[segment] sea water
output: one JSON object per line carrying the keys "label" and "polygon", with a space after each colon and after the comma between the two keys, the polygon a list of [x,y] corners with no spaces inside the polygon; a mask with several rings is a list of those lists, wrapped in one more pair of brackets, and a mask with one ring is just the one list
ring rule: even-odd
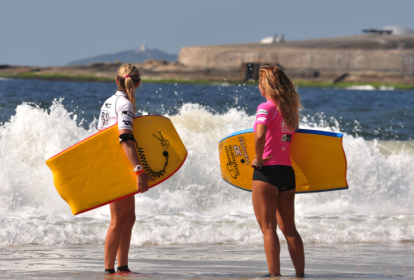
{"label": "sea water", "polygon": [[[296,195],[296,221],[298,230],[306,244],[401,244],[414,242],[414,122],[414,91],[298,88],[303,106],[300,127],[344,133],[343,143],[348,163],[347,179],[350,190]],[[132,237],[132,245],[172,245],[176,246],[197,245],[211,246],[248,245],[254,246],[262,244],[262,237],[253,212],[250,193],[233,187],[221,179],[217,142],[234,131],[252,127],[257,106],[264,101],[256,86],[224,84],[212,85],[144,84],[137,89],[137,115],[156,114],[167,116],[171,119],[188,151],[188,158],[180,170],[168,180],[146,193],[135,196],[137,220]],[[104,241],[110,217],[108,205],[74,217],[68,206],[55,190],[50,169],[44,164],[47,159],[96,132],[97,120],[102,102],[116,91],[116,83],[68,82],[9,79],[1,79],[0,87],[0,248],[23,246],[101,245]]]}

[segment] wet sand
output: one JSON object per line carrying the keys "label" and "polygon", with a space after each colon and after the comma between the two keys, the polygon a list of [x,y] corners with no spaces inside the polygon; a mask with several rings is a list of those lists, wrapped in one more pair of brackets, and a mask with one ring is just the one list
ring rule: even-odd
{"label": "wet sand", "polygon": [[[129,267],[140,274],[124,276],[103,276],[103,245],[85,245],[83,246],[19,246],[3,247],[0,251],[0,279],[155,279],[265,279],[264,275],[267,274],[267,266],[262,245],[190,245],[158,246],[131,246]],[[305,245],[306,255],[306,273],[308,278],[315,279],[414,279],[414,243],[401,243],[399,244],[341,244]],[[286,244],[282,244],[281,263],[283,279],[293,279],[294,270],[287,251]]]}

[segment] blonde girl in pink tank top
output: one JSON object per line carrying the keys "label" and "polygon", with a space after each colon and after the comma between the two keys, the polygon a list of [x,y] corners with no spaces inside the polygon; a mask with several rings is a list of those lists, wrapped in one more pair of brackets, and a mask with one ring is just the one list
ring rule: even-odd
{"label": "blonde girl in pink tank top", "polygon": [[265,66],[260,69],[259,88],[261,94],[267,101],[258,106],[254,127],[255,135],[255,150],[256,154],[252,166],[254,170],[252,185],[252,196],[254,211],[263,234],[265,251],[270,276],[280,276],[280,244],[276,230],[278,225],[286,239],[291,258],[296,271],[296,277],[304,277],[305,260],[303,242],[296,228],[294,218],[295,214],[294,205],[296,188],[294,171],[291,165],[290,154],[290,144],[299,125],[299,118],[300,98],[296,91],[295,87],[284,71],[274,66]]}

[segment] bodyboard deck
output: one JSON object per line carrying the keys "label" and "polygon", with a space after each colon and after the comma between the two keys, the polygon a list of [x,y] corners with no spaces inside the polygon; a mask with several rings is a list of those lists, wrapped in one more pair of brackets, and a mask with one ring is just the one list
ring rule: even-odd
{"label": "bodyboard deck", "polygon": [[[346,178],[347,166],[346,157],[343,149],[342,142],[343,134],[323,131],[302,129],[296,131],[291,144],[290,153],[292,162],[292,166],[295,171],[296,181],[296,193],[307,193],[348,189],[348,184]],[[251,192],[253,171],[251,164],[255,157],[254,142],[254,133],[253,129],[248,129],[236,132],[226,137],[219,142],[219,152],[222,177],[225,181],[234,186]]]}
{"label": "bodyboard deck", "polygon": [[[69,205],[74,215],[82,213],[133,195],[138,193],[136,177],[132,172],[132,167],[119,141],[118,125],[114,125],[91,136],[56,155],[47,160],[46,163],[52,171],[54,184],[59,194]],[[185,162],[187,155],[187,151],[170,119],[162,116],[151,115],[134,118],[133,133],[138,145],[138,154],[144,171],[156,181],[148,181],[150,188],[154,187],[174,174]]]}

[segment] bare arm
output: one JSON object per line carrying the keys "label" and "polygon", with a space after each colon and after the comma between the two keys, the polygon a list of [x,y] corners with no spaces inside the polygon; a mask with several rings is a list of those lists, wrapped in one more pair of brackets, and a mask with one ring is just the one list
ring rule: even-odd
{"label": "bare arm", "polygon": [[256,127],[255,135],[254,139],[255,143],[255,154],[256,152],[255,160],[252,164],[252,167],[257,164],[260,165],[270,158],[272,158],[271,156],[264,159],[263,160],[264,145],[265,147],[267,129],[268,129],[266,125],[264,124],[257,124]]}
{"label": "bare arm", "polygon": [[267,129],[268,129],[266,125],[262,124],[257,124],[255,134],[255,150],[256,156],[255,158],[257,163],[258,163],[262,162],[263,158],[263,154],[266,138]]}
{"label": "bare arm", "polygon": [[[131,170],[137,166],[137,165],[141,165],[140,161],[137,154],[135,144],[132,140],[126,140],[121,143],[124,151],[129,160],[131,164],[132,168]],[[148,189],[148,180],[154,181],[154,179],[153,179],[145,173],[143,173],[137,176],[138,190],[139,190],[143,193],[147,191]],[[127,133],[132,133],[132,130],[126,129],[122,129],[120,130],[119,131],[119,135]]]}
{"label": "bare arm", "polygon": [[[133,169],[134,167],[135,169],[136,165],[140,165],[140,163],[136,150],[134,142],[131,140],[126,140],[121,143],[122,147],[132,166]],[[124,134],[130,133],[132,134],[133,133],[132,130],[126,129],[122,129],[120,130],[119,131],[119,135]]]}

